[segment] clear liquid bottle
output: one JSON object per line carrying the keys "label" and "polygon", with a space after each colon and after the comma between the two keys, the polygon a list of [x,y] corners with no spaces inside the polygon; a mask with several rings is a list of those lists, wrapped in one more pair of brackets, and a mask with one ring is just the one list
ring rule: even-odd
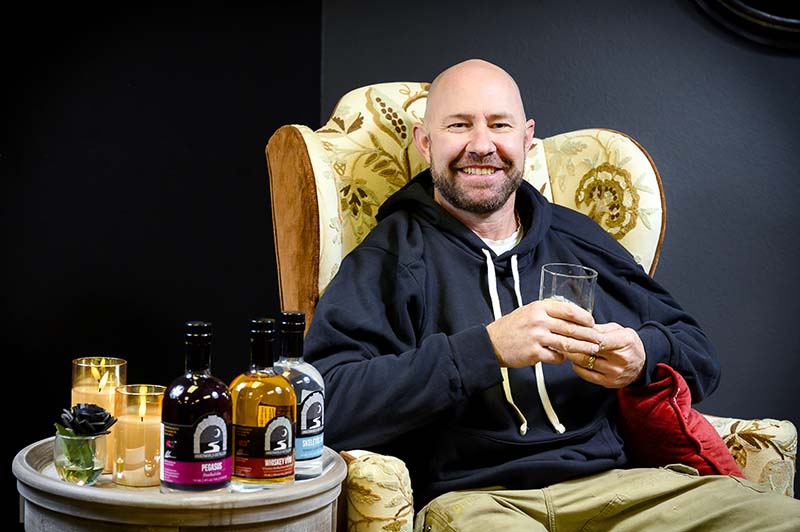
{"label": "clear liquid bottle", "polygon": [[299,480],[313,478],[320,475],[323,469],[322,456],[324,441],[324,382],[318,370],[302,359],[305,324],[304,312],[284,311],[280,313],[279,323],[281,354],[275,365],[292,384],[297,398],[297,413],[295,453],[296,460],[295,478]]}
{"label": "clear liquid bottle", "polygon": [[232,491],[251,491],[291,483],[295,476],[294,433],[296,409],[296,397],[290,382],[273,367],[277,353],[277,333],[274,319],[261,318],[250,321],[250,368],[235,378],[230,385],[233,402],[233,432],[234,449]]}
{"label": "clear liquid bottle", "polygon": [[160,485],[161,492],[186,491],[204,491],[229,489],[232,469],[232,404],[230,392],[225,383],[211,374],[210,365],[212,334],[212,324],[208,322],[192,321],[185,324],[185,372],[173,380],[166,390],[162,405]]}

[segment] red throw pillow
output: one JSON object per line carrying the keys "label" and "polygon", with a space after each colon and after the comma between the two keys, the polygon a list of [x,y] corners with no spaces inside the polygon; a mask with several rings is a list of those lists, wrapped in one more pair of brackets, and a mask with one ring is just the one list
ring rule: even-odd
{"label": "red throw pillow", "polygon": [[659,363],[656,367],[654,381],[650,385],[642,387],[629,387],[617,390],[620,412],[618,424],[621,435],[625,443],[625,450],[635,464],[645,467],[659,467],[674,463],[686,464],[698,470],[701,475],[715,474],[744,476],[719,434],[704,416],[691,407],[691,395],[687,384],[682,376],[667,364]]}

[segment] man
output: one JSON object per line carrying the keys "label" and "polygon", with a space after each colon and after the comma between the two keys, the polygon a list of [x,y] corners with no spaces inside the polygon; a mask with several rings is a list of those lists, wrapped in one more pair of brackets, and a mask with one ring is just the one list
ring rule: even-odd
{"label": "man", "polygon": [[[632,469],[613,420],[617,387],[648,385],[656,364],[663,361],[683,375],[697,401],[717,387],[720,366],[714,348],[694,320],[599,226],[579,213],[549,203],[522,178],[525,155],[533,140],[534,122],[526,119],[517,83],[501,68],[478,59],[455,65],[438,76],[431,85],[424,122],[413,127],[413,142],[431,166],[381,206],[378,225],[346,259],[318,304],[306,340],[305,357],[323,373],[327,388],[326,443],[337,449],[367,448],[401,457],[409,466],[417,504],[429,503],[416,519],[425,530],[578,529],[590,524],[598,529],[642,530],[662,521],[668,530],[718,525],[762,529],[761,517],[800,520],[798,504],[787,497],[759,495],[732,477],[696,477],[668,469]],[[599,271],[593,315],[572,304],[553,300],[537,301],[540,267],[547,262],[574,262]]]}

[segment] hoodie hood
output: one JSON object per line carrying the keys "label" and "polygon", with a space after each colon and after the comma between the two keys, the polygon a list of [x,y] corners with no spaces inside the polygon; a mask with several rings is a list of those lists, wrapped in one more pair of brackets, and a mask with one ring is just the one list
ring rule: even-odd
{"label": "hoodie hood", "polygon": [[[435,201],[433,195],[434,189],[430,172],[426,170],[415,177],[393,195],[378,209],[377,220],[379,221],[398,211],[407,211],[412,217],[424,220],[440,229],[448,238],[471,250],[477,259],[483,261],[484,255],[482,250],[487,248],[484,241]],[[500,273],[506,273],[511,266],[508,258],[512,253],[519,256],[519,269],[523,272],[532,267],[534,257],[532,253],[543,239],[550,227],[552,218],[552,204],[529,183],[523,180],[516,192],[515,208],[520,217],[520,222],[524,231],[524,236],[514,249],[503,254],[499,257],[491,251],[495,266]]]}

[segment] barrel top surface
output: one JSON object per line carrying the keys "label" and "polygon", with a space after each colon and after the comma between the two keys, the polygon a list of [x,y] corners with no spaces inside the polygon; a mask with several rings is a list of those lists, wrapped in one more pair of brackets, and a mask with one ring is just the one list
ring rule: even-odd
{"label": "barrel top surface", "polygon": [[268,506],[280,506],[315,497],[322,493],[330,492],[334,499],[338,495],[340,486],[347,472],[344,460],[332,450],[326,447],[323,451],[323,473],[315,479],[296,481],[292,484],[250,492],[236,492],[228,490],[220,490],[209,492],[160,493],[159,487],[131,487],[114,484],[110,474],[103,474],[93,486],[79,486],[60,480],[53,464],[53,452],[54,438],[50,437],[29,445],[17,453],[11,466],[18,483],[18,488],[22,496],[35,502],[36,497],[74,499],[81,506],[94,503],[104,506],[146,508],[153,510],[178,510],[184,512],[193,508],[205,511],[216,509],[225,510],[244,509]]}

